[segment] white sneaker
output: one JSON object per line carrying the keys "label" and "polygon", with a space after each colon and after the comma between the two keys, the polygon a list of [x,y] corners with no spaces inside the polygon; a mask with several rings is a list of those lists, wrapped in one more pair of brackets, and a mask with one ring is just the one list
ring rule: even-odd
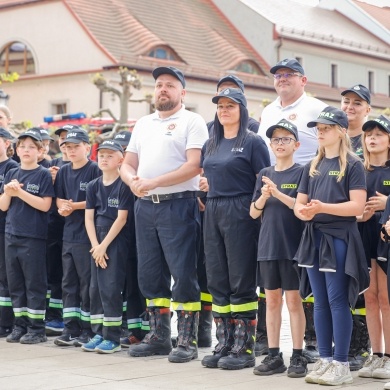
{"label": "white sneaker", "polygon": [[337,361],[333,361],[328,367],[323,375],[318,379],[318,383],[324,385],[337,385],[348,384],[353,383],[353,379],[348,365],[343,364]]}
{"label": "white sneaker", "polygon": [[331,363],[328,360],[319,358],[316,362],[313,367],[312,371],[305,376],[305,380],[307,383],[311,383],[318,384],[318,379],[324,374],[328,367]]}
{"label": "white sneaker", "polygon": [[380,359],[380,364],[378,364],[374,370],[373,369],[372,376],[373,378],[384,379],[389,379],[390,377],[390,359],[386,356],[384,356],[384,357]]}
{"label": "white sneaker", "polygon": [[358,372],[358,376],[361,377],[368,378],[372,378],[373,372],[379,365],[380,364],[382,359],[376,355],[370,355],[366,361],[365,362],[363,366]]}
{"label": "white sneaker", "polygon": [[384,390],[390,390],[390,382],[389,382],[384,385]]}

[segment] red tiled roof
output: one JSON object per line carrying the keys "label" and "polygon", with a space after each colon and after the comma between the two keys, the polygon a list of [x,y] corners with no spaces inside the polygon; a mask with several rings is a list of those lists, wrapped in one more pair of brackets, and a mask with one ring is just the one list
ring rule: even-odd
{"label": "red tiled roof", "polygon": [[390,6],[380,7],[375,6],[361,1],[355,0],[354,1],[354,3],[361,8],[366,12],[372,17],[389,30],[390,30]]}

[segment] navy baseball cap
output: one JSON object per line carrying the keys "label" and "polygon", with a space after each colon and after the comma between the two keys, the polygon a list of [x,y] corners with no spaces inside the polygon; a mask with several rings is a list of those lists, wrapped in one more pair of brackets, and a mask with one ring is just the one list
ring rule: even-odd
{"label": "navy baseball cap", "polygon": [[212,102],[216,104],[217,104],[220,98],[228,98],[237,103],[240,104],[245,107],[247,106],[247,102],[242,90],[241,90],[237,88],[228,88],[221,91],[217,95],[212,98]]}
{"label": "navy baseball cap", "polygon": [[174,67],[161,67],[155,68],[152,72],[152,74],[155,80],[161,75],[164,74],[169,74],[173,76],[179,80],[184,88],[186,84],[184,76],[182,72],[178,69]]}
{"label": "navy baseball cap", "polygon": [[80,126],[69,124],[67,124],[62,127],[57,129],[54,133],[59,136],[61,132],[65,131],[69,131],[77,129],[78,130],[83,130]]}
{"label": "navy baseball cap", "polygon": [[277,70],[281,69],[282,68],[288,68],[297,72],[298,72],[303,75],[305,74],[302,65],[294,58],[288,58],[279,62],[274,66],[270,69],[270,73],[275,74]]}
{"label": "navy baseball cap", "polygon": [[9,131],[2,127],[0,127],[0,137],[11,140],[15,139],[14,138],[10,132]]}
{"label": "navy baseball cap", "polygon": [[354,86],[349,89],[343,91],[341,94],[343,96],[350,92],[352,92],[354,93],[364,100],[369,104],[370,104],[370,100],[371,98],[370,92],[368,88],[360,84]]}
{"label": "navy baseball cap", "polygon": [[121,146],[127,146],[129,143],[131,137],[131,133],[128,131],[124,131],[117,133],[113,139],[121,144]]}
{"label": "navy baseball cap", "polygon": [[344,111],[337,108],[330,106],[326,106],[323,110],[319,115],[317,119],[309,122],[306,126],[310,128],[312,127],[316,127],[318,122],[319,123],[333,125],[337,124],[346,129],[348,128],[348,120],[347,116]]}
{"label": "navy baseball cap", "polygon": [[36,128],[36,129],[41,132],[40,133],[42,138],[42,140],[47,140],[54,141],[54,139],[52,137],[51,138],[49,133],[46,129],[40,128]]}
{"label": "navy baseball cap", "polygon": [[123,155],[123,150],[122,146],[118,141],[114,140],[107,140],[103,142],[98,146],[97,150],[106,149],[117,151],[121,152]]}
{"label": "navy baseball cap", "polygon": [[278,128],[282,128],[288,131],[295,137],[296,141],[298,141],[299,140],[298,135],[298,130],[296,126],[292,123],[284,119],[281,119],[277,124],[272,126],[267,129],[266,134],[267,138],[272,138],[273,132],[274,130]]}
{"label": "navy baseball cap", "polygon": [[241,89],[242,92],[244,92],[244,84],[241,79],[240,79],[234,75],[226,75],[219,80],[217,86],[217,91],[219,87],[222,83],[229,82],[236,84],[239,89]]}
{"label": "navy baseball cap", "polygon": [[390,134],[390,120],[384,116],[382,115],[379,116],[379,117],[373,120],[370,120],[364,123],[362,127],[363,131],[365,131],[373,129],[373,128],[378,126],[382,128],[385,131]]}
{"label": "navy baseball cap", "polygon": [[25,138],[29,137],[34,139],[37,141],[42,141],[42,137],[40,132],[38,128],[30,128],[25,132],[19,135],[18,138],[19,139]]}
{"label": "navy baseball cap", "polygon": [[82,142],[90,143],[89,138],[87,132],[80,128],[79,128],[77,129],[68,130],[66,138],[60,145],[61,146],[66,143],[73,143],[78,144]]}

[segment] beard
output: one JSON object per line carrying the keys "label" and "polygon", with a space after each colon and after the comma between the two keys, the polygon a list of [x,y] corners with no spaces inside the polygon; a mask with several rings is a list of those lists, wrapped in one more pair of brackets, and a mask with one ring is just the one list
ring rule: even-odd
{"label": "beard", "polygon": [[177,107],[181,102],[181,99],[173,100],[169,99],[162,102],[158,99],[157,100],[155,103],[155,106],[158,111],[170,111]]}

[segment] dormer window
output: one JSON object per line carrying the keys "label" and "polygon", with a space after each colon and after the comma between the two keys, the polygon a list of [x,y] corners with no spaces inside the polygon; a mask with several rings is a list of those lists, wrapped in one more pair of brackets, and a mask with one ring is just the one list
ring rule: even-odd
{"label": "dormer window", "polygon": [[158,46],[160,47],[156,47],[150,51],[147,55],[147,56],[159,59],[174,61],[181,61],[179,57],[175,54],[173,50],[168,47],[164,47]]}
{"label": "dormer window", "polygon": [[262,71],[260,69],[254,62],[250,61],[241,61],[234,69],[234,70],[239,72],[253,74],[258,75],[262,74]]}

